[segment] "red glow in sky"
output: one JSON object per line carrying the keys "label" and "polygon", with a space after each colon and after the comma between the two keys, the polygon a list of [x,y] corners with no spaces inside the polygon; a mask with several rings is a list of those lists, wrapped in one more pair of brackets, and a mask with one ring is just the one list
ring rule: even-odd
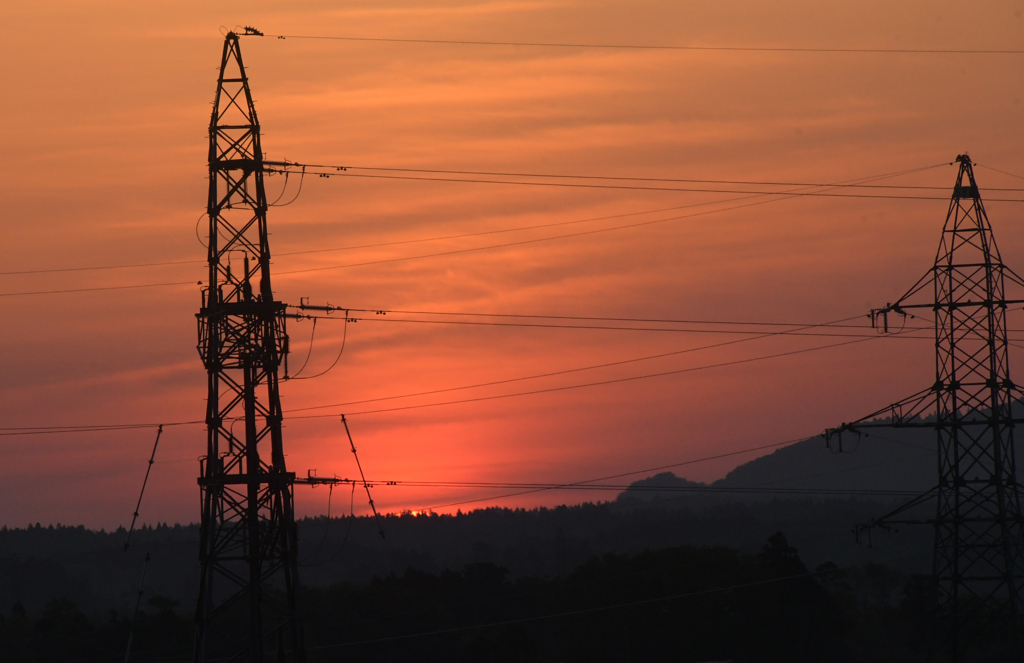
{"label": "red glow in sky", "polygon": [[[207,130],[224,25],[250,24],[272,34],[582,43],[910,49],[1017,49],[1024,26],[1020,2],[964,3],[539,2],[331,3],[81,3],[57,1],[0,8],[4,56],[2,123],[3,240],[0,244],[2,427],[194,421],[204,417],[205,373],[195,349],[199,287],[183,285],[30,295],[16,293],[200,281],[206,276],[195,224],[205,209]],[[979,164],[1021,175],[1023,55],[679,51],[446,45],[267,38],[242,41],[269,159],[376,167],[778,182],[836,182],[941,164],[967,150]],[[295,203],[269,211],[277,296],[360,308],[731,321],[820,322],[860,315],[901,295],[932,263],[948,200],[801,197],[737,207],[730,194],[411,181],[340,176],[306,179]],[[357,402],[506,380],[682,350],[729,340],[734,335],[419,324],[374,315],[348,327],[344,354],[336,369],[317,379],[284,384],[289,469],[352,477],[356,472],[338,418],[300,419],[301,414],[347,412],[364,467],[371,479],[525,482],[570,482],[804,437],[887,404],[930,383],[934,350],[929,340],[883,339],[775,359],[560,391],[544,390],[723,363],[834,343],[829,337],[778,337],[622,365],[408,398]],[[112,527],[129,521],[156,430],[1,437],[0,522],[14,527],[37,521]],[[201,426],[167,428],[142,511],[145,522],[196,520],[198,458],[206,444]],[[992,200],[1022,195],[991,190],[1022,187],[1021,179],[979,167],[977,175],[1005,262],[1024,269],[1023,205]],[[498,495],[502,490],[376,487],[375,500],[385,510],[416,509]],[[947,197],[957,170],[946,166],[879,182],[944,189],[894,192]],[[318,325],[308,372],[326,369],[342,345],[342,322]],[[594,494],[548,492],[473,503],[530,506],[596,498]],[[677,472],[695,481],[716,479],[752,454],[689,466]],[[290,324],[293,371],[307,355],[311,323]],[[299,515],[323,513],[328,491],[297,489]],[[162,266],[54,272],[42,270],[171,262]],[[464,399],[473,402],[376,413],[361,412]],[[267,178],[272,198],[285,184],[279,176]],[[671,217],[662,223],[583,233]],[[486,400],[480,398],[532,391],[544,393]],[[283,201],[297,192],[293,177]]]}

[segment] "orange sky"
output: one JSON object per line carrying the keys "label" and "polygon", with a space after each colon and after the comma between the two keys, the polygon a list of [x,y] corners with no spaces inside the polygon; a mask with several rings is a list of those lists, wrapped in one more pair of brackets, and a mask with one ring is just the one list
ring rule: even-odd
{"label": "orange sky", "polygon": [[[1021,174],[1023,56],[702,52],[456,46],[261,38],[242,41],[269,158],[349,165],[705,179],[831,182],[944,163],[966,149],[979,164]],[[430,3],[270,3],[7,2],[0,10],[3,235],[0,272],[205,259],[194,225],[205,208],[207,129],[222,41],[218,27],[250,23],[270,34],[604,43],[805,47],[1017,49],[1023,42],[1022,2],[965,3],[535,2]],[[721,194],[526,187],[309,177],[295,203],[269,214],[277,297],[367,308],[815,323],[852,316],[896,298],[931,265],[947,202],[793,198],[636,228],[453,255],[287,275],[288,271],[406,257],[534,239],[677,215],[687,210],[466,238],[288,256],[292,251],[394,242],[635,213],[720,200]],[[376,479],[543,482],[579,480],[802,437],[876,409],[929,384],[934,352],[929,341],[881,340],[804,355],[607,386],[350,418],[365,469]],[[2,427],[195,420],[204,416],[205,373],[194,348],[198,287],[176,286],[1,298]],[[345,353],[336,370],[316,380],[284,384],[285,410],[466,385],[656,354],[726,340],[720,335],[455,327],[366,321],[349,327]],[[155,430],[0,438],[0,523],[57,522],[110,528],[129,521]],[[833,342],[826,338],[783,338],[556,377],[392,402],[404,405],[532,390],[713,364]],[[166,431],[142,511],[143,521],[193,521],[198,514],[197,460],[205,445],[201,427],[177,427]],[[0,276],[0,293],[203,280],[203,264]],[[355,475],[337,418],[285,421],[289,469]],[[1006,263],[1024,270],[1022,205],[989,201],[987,208]],[[487,492],[380,487],[374,497],[386,511],[485,497]],[[320,324],[309,370],[326,367],[341,344],[341,324]],[[687,478],[712,481],[752,455],[681,468]],[[956,170],[943,166],[891,183],[951,187]],[[546,492],[495,503],[529,506],[595,497]],[[300,514],[323,513],[328,491],[298,488]],[[293,369],[305,357],[311,323],[291,323]],[[981,189],[1019,186],[1022,181],[979,167]],[[269,194],[280,192],[281,177],[270,177]]]}

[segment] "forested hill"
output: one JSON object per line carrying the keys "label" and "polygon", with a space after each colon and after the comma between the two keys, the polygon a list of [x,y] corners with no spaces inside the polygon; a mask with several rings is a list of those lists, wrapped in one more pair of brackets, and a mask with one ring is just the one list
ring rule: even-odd
{"label": "forested hill", "polygon": [[[728,546],[742,552],[757,552],[769,536],[782,530],[812,568],[827,560],[842,565],[875,560],[906,571],[926,571],[930,561],[930,532],[918,531],[901,534],[871,548],[857,544],[850,532],[852,524],[868,520],[892,504],[841,499],[823,500],[800,499],[747,504],[727,503],[696,510],[681,508],[625,508],[609,503],[531,510],[487,509],[454,516],[389,515],[382,519],[386,538],[381,539],[372,518],[307,519],[299,523],[300,580],[307,586],[326,587],[343,581],[362,582],[415,568],[432,573],[461,570],[468,563],[491,563],[508,569],[512,577],[557,577],[594,557],[612,553],[629,554],[687,544]],[[146,597],[162,596],[190,611],[194,605],[198,580],[198,527],[193,525],[146,527],[133,536],[131,550],[123,553],[124,531],[97,532],[78,527],[36,527],[0,530],[0,613],[20,601],[31,614],[36,614],[53,598],[69,599],[91,614],[103,614],[112,609],[123,613],[133,607],[147,552],[151,555],[145,586]]]}
{"label": "forested hill", "polygon": [[[856,542],[850,529],[903,503],[907,498],[892,491],[924,491],[935,483],[934,430],[884,430],[844,436],[843,453],[830,452],[821,437],[811,438],[743,464],[709,487],[665,473],[638,481],[613,502],[530,510],[488,509],[450,516],[387,515],[382,519],[386,538],[381,539],[372,518],[315,518],[299,522],[302,583],[312,587],[325,587],[342,581],[362,582],[415,568],[429,573],[460,570],[467,564],[488,563],[507,568],[512,577],[559,577],[591,558],[609,553],[630,554],[682,545],[719,545],[753,553],[775,532],[782,531],[812,568],[828,560],[841,565],[874,560],[905,571],[926,571],[930,565],[931,533],[928,527],[875,533],[872,547]],[[145,592],[189,607],[195,599],[198,574],[198,529],[196,525],[145,527],[134,535],[130,551],[122,552],[126,532],[95,532],[84,527],[38,526],[0,530],[0,611],[20,601],[29,612],[38,612],[51,598],[67,598],[88,611],[126,610],[134,604],[146,552],[151,555]],[[836,493],[845,490],[875,491],[853,497]],[[822,490],[821,494],[786,493],[786,489]],[[774,492],[750,493],[750,489],[768,489]]]}

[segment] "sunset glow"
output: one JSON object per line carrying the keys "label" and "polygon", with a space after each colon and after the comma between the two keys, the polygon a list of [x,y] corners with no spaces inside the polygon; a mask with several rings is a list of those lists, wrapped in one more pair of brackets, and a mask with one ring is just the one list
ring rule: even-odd
{"label": "sunset glow", "polygon": [[[353,309],[318,322],[289,320],[291,374],[316,375],[341,358],[323,377],[283,382],[287,463],[296,474],[360,478],[338,415],[345,413],[379,511],[417,516],[490,506],[529,507],[614,498],[612,493],[446,484],[566,484],[814,436],[927,386],[935,379],[932,339],[872,337],[867,327],[862,342],[800,354],[785,354],[843,341],[829,336],[770,336],[698,351],[742,337],[726,323],[768,322],[804,325],[839,320],[868,327],[867,312],[901,296],[933,263],[956,169],[950,161],[969,151],[1004,262],[1024,271],[1024,230],[1021,197],[1024,74],[1020,55],[699,51],[398,43],[277,38],[279,34],[557,43],[909,49],[1018,49],[1024,28],[1021,3],[782,3],[572,2],[328,3],[76,3],[61,0],[0,8],[4,47],[2,284],[2,526],[57,522],[111,528],[130,522],[156,428],[21,435],[14,428],[166,423],[141,520],[193,523],[198,517],[198,458],[204,451],[205,372],[196,351],[196,317],[207,256],[196,227],[206,207],[207,129],[224,26],[255,25],[268,35],[241,41],[269,159],[353,167],[328,177],[268,175],[268,195],[284,204],[268,214],[276,297]],[[853,189],[886,197],[756,196],[766,186],[705,183],[836,183],[912,171],[873,183],[926,189]],[[296,488],[298,516],[369,512],[366,495],[360,486]],[[655,327],[665,324],[438,316],[434,312],[692,321],[669,331],[551,328],[552,324]],[[572,179],[579,187],[411,179],[540,180],[523,176],[406,173],[373,168],[598,176],[646,181]],[[714,480],[762,451],[679,467],[675,473],[695,481]],[[1010,328],[1024,324],[1020,310],[1010,312]],[[1012,370],[1024,369],[1015,347]]]}

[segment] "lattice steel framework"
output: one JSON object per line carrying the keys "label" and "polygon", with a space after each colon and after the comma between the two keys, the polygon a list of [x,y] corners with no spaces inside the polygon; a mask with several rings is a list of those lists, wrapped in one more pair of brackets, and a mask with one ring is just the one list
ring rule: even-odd
{"label": "lattice steel framework", "polygon": [[[935,488],[889,514],[859,529],[898,523],[931,523],[934,527],[933,572],[937,597],[936,647],[933,658],[946,658],[957,663],[985,656],[987,660],[1024,660],[1021,621],[1024,616],[1024,538],[1014,444],[1013,404],[1022,394],[1011,380],[1007,352],[1006,306],[1021,303],[1005,299],[1005,280],[1022,284],[1021,278],[1003,264],[981,198],[968,155],[957,156],[959,170],[933,269],[896,302],[872,313],[888,330],[890,314],[906,315],[908,309],[933,309],[935,318],[936,380],[932,387],[858,421],[825,432],[831,444],[844,431],[883,426],[935,428],[937,438],[938,480]],[[914,508],[933,498],[937,501],[934,519],[908,519]],[[927,292],[931,284],[933,302],[913,303],[917,294]]]}
{"label": "lattice steel framework", "polygon": [[297,561],[293,498],[294,475],[285,469],[278,370],[288,350],[285,322],[285,304],[273,299],[260,129],[240,51],[238,34],[226,35],[209,133],[209,277],[198,316],[200,354],[208,372],[207,453],[201,464],[201,581],[197,612],[195,661],[305,661],[303,637],[296,613]]}

